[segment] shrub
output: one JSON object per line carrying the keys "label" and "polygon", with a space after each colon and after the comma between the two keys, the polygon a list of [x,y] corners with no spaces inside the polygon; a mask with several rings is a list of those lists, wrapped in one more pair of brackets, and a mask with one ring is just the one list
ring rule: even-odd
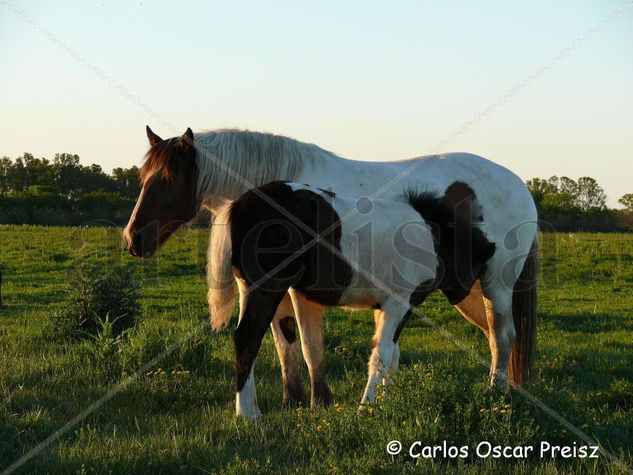
{"label": "shrub", "polygon": [[110,321],[109,317],[107,314],[104,319],[99,318],[96,322],[98,326],[98,332],[93,338],[90,356],[93,361],[93,365],[96,369],[97,373],[107,380],[112,380],[118,377],[121,373],[121,360],[120,356],[121,352],[123,338],[122,334],[115,334],[114,329],[114,322]]}
{"label": "shrub", "polygon": [[62,310],[52,315],[50,321],[51,336],[63,339],[98,335],[103,327],[103,322],[107,320],[112,327],[113,336],[122,335],[125,330],[134,326],[139,318],[140,312],[136,287],[131,269],[124,266],[116,266],[106,270],[94,265],[82,263],[74,267],[70,274],[66,288],[68,297],[66,304]]}

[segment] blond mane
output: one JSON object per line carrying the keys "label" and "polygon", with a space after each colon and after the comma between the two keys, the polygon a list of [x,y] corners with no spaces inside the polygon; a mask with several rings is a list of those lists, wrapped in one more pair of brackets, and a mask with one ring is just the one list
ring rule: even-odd
{"label": "blond mane", "polygon": [[339,158],[338,156],[313,144],[304,143],[288,137],[273,134],[231,129],[223,129],[195,134],[194,142],[197,150],[198,182],[198,195],[203,196],[208,193],[230,199],[234,199],[250,188],[277,180],[294,180],[305,166],[326,158]]}

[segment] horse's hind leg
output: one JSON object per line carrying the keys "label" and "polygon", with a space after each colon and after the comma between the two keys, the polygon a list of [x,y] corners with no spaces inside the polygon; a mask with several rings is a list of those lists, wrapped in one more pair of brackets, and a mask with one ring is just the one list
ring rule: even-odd
{"label": "horse's hind leg", "polygon": [[272,332],[281,367],[283,387],[283,405],[286,407],[295,407],[304,405],[305,395],[301,381],[299,369],[299,357],[296,330],[296,322],[292,302],[288,294],[286,294],[279,306],[271,325]]}
{"label": "horse's hind leg", "polygon": [[376,329],[374,337],[372,341],[374,346],[368,365],[369,372],[368,381],[360,404],[372,403],[375,398],[375,387],[383,381],[388,371],[392,366],[397,340],[398,329],[402,321],[409,314],[409,305],[392,298],[382,307],[381,318],[376,318]]}
{"label": "horse's hind leg", "polygon": [[484,290],[488,327],[488,337],[491,353],[490,384],[507,388],[508,382],[508,370],[510,357],[515,336],[515,330],[512,313],[512,300],[513,292],[512,288],[507,288],[505,284],[496,279],[491,285],[487,285]]}
{"label": "horse's hind leg", "polygon": [[325,379],[324,347],[323,338],[323,328],[322,324],[323,316],[323,307],[307,300],[298,293],[291,289],[290,294],[295,309],[300,332],[303,354],[305,360],[309,371],[311,383],[311,407],[327,406],[331,404],[332,400],[332,396]]}
{"label": "horse's hind leg", "polygon": [[248,292],[244,299],[239,322],[233,336],[235,356],[236,384],[236,412],[238,416],[242,416],[248,419],[255,419],[261,415],[257,403],[253,371],[254,362],[266,330],[272,321],[277,308],[286,292],[282,291],[272,292],[255,288]]}
{"label": "horse's hind leg", "polygon": [[488,335],[488,324],[486,308],[483,295],[480,281],[476,280],[469,294],[462,301],[455,305],[455,306],[466,319],[481,329],[487,337]]}

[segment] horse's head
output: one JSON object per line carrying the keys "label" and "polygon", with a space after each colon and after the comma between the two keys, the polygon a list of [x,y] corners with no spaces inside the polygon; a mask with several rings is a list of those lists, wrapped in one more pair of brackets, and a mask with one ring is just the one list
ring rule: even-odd
{"label": "horse's head", "polygon": [[150,144],[140,175],[142,186],[141,191],[129,221],[123,233],[129,252],[134,256],[145,258],[151,257],[172,233],[182,225],[194,218],[200,207],[200,203],[197,196],[197,186],[198,172],[196,162],[196,150],[193,143],[194,135],[189,127],[183,136],[163,140],[147,127],[147,134]]}

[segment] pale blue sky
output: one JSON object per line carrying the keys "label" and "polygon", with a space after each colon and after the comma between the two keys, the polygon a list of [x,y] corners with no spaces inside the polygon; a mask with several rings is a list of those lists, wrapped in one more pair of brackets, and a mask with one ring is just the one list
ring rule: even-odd
{"label": "pale blue sky", "polygon": [[[426,154],[484,108],[615,10],[623,1],[460,2],[222,2],[15,2],[16,6],[184,131],[188,125],[195,131],[220,127],[241,127],[284,134],[319,145],[347,157],[362,160],[392,160]],[[474,152],[505,165],[523,177],[560,175],[596,177],[606,190],[612,207],[622,194],[633,190],[633,10],[629,9],[578,49],[442,150]],[[139,164],[147,147],[144,126],[149,123],[159,135],[171,136],[170,130],[87,69],[0,3],[0,155],[15,157],[26,151],[51,158],[55,152],[77,152],[85,163],[99,162],[105,169]]]}

